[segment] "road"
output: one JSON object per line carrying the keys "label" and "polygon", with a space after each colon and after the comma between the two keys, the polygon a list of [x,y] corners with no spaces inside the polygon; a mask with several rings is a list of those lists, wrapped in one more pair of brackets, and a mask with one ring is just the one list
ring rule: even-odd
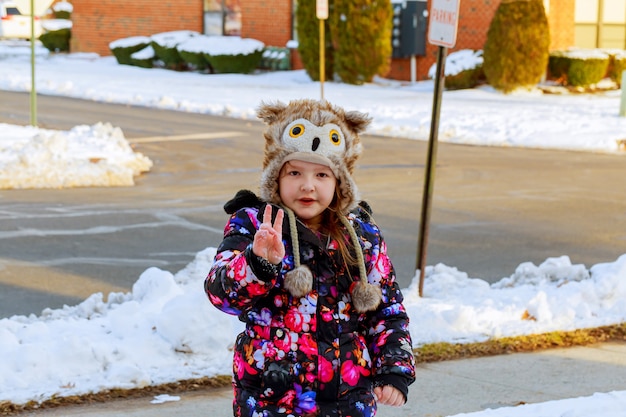
{"label": "road", "polygon": [[[258,189],[263,142],[261,122],[91,102],[66,98],[38,96],[38,127],[67,130],[76,125],[107,122],[120,127],[135,149],[151,158],[155,164],[152,170],[138,178],[135,187],[89,188],[37,190],[0,190],[0,318],[16,314],[39,314],[43,308],[76,304],[95,292],[128,291],[144,269],[154,266],[174,273],[185,267],[202,248],[218,246],[226,219],[221,207],[239,188]],[[492,282],[512,274],[520,263],[528,261],[539,264],[549,257],[568,255],[573,263],[589,266],[602,262],[612,262],[626,252],[626,189],[624,185],[626,156],[576,152],[464,146],[441,143],[439,147],[429,241],[427,265],[443,263]],[[354,173],[363,198],[373,206],[375,218],[382,227],[402,287],[407,287],[414,274],[427,144],[421,141],[364,135],[365,152]],[[29,94],[0,92],[0,123],[29,124]]]}

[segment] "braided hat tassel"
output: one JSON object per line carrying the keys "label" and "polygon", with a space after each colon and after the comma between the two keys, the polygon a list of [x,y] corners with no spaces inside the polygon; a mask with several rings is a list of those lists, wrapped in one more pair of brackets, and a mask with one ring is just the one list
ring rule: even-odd
{"label": "braided hat tassel", "polygon": [[352,242],[356,250],[357,258],[359,266],[359,273],[360,277],[359,281],[353,283],[350,288],[352,303],[357,312],[362,313],[375,310],[382,300],[382,292],[380,287],[370,284],[367,279],[367,273],[365,269],[365,263],[359,240],[353,227],[345,216],[340,216],[340,220],[349,232]]}
{"label": "braided hat tassel", "polygon": [[294,263],[294,269],[286,273],[284,277],[284,288],[293,296],[298,298],[302,297],[311,292],[313,284],[313,276],[308,266],[300,264],[300,252],[297,228],[295,215],[292,210],[284,206],[283,209],[287,214],[291,235],[293,249]]}

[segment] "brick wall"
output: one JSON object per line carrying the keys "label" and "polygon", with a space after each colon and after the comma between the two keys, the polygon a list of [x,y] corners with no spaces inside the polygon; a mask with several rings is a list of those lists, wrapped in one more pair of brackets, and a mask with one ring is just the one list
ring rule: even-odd
{"label": "brick wall", "polygon": [[171,1],[133,0],[132,2],[120,0],[73,0],[71,51],[77,52],[95,52],[103,56],[111,55],[108,45],[112,40],[133,36],[149,36],[156,33],[177,30],[191,30],[202,32],[203,28],[203,0],[181,0]]}
{"label": "brick wall", "polygon": [[242,37],[258,39],[268,45],[285,47],[287,42],[292,39],[292,0],[241,0],[242,18]]}
{"label": "brick wall", "polygon": [[[142,35],[147,36],[157,33],[175,30],[185,30],[203,31],[203,0],[181,0],[173,1],[135,0],[131,2],[119,0],[74,0],[73,22],[71,50],[77,52],[94,52],[104,55],[111,55],[108,45],[111,41],[125,37]],[[242,26],[241,36],[258,39],[267,45],[284,47],[292,37],[292,0],[242,0],[241,4]],[[457,44],[448,53],[463,49],[483,49],[491,20],[501,0],[461,0]],[[574,44],[574,2],[570,0],[547,0],[551,37],[551,49],[565,48]],[[436,62],[437,47],[426,42],[426,56],[416,58],[416,80],[426,79],[429,68]],[[394,59],[387,77],[400,80],[411,80],[410,59]],[[296,51],[292,52],[292,68],[303,68]],[[429,9],[432,0],[427,0]]]}
{"label": "brick wall", "polygon": [[[464,49],[482,49],[486,40],[488,28],[494,14],[500,2],[499,0],[461,0],[460,5],[457,35],[457,41],[455,47],[448,50],[448,54]],[[416,80],[423,80],[427,78],[429,69],[436,61],[438,47],[430,44],[426,41],[426,56],[416,57]],[[401,80],[410,80],[411,76],[410,59],[394,59],[392,65],[392,70],[386,77]],[[429,10],[432,0],[429,0],[427,6]]]}

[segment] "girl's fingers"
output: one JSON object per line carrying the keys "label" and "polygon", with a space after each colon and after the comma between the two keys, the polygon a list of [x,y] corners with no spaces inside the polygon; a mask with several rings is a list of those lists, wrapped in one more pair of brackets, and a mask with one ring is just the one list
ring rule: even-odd
{"label": "girl's fingers", "polygon": [[282,228],[284,215],[284,211],[281,209],[279,209],[276,216],[273,227],[278,235],[278,236],[282,236]]}
{"label": "girl's fingers", "polygon": [[265,223],[271,225],[272,207],[271,205],[267,204],[264,211],[263,219],[263,223]]}

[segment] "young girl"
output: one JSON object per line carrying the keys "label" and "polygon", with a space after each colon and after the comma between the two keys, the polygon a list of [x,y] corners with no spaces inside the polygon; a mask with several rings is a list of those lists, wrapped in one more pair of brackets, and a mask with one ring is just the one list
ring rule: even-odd
{"label": "young girl", "polygon": [[205,282],[205,289],[211,302],[221,311],[238,316],[247,327],[237,338],[234,350],[233,383],[235,397],[233,407],[236,417],[375,416],[377,404],[400,406],[406,402],[409,386],[414,380],[414,360],[403,299],[379,229],[372,219],[369,207],[358,200],[358,190],[351,176],[355,163],[361,152],[360,134],[372,120],[365,114],[345,111],[324,101],[298,100],[288,103],[261,104],[257,115],[269,125],[265,135],[265,155],[259,198],[250,191],[241,191],[224,206],[230,217],[213,266]]}

